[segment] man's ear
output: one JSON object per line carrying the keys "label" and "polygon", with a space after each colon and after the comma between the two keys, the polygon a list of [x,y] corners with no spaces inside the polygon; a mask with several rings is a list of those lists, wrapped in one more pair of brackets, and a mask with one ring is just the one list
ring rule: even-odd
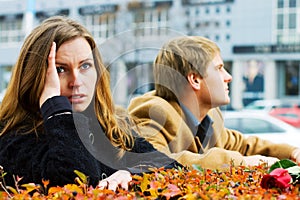
{"label": "man's ear", "polygon": [[199,75],[195,73],[191,73],[187,75],[187,78],[189,83],[194,90],[200,90],[201,87],[199,86],[202,84],[200,84],[202,80],[200,76],[201,75]]}

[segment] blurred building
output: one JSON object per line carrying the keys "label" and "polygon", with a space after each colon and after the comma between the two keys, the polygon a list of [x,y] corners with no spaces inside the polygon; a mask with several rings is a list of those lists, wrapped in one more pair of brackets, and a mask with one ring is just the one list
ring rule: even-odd
{"label": "blurred building", "polygon": [[300,0],[162,0],[74,0],[70,1],[58,0],[0,0],[1,7],[0,14],[0,92],[5,89],[10,78],[11,70],[16,60],[24,38],[31,30],[43,20],[50,16],[57,15],[66,15],[79,21],[89,29],[96,39],[106,65],[111,73],[111,85],[114,98],[116,103],[126,105],[131,97],[140,94],[153,88],[152,63],[158,50],[164,42],[173,37],[183,35],[199,35],[207,37],[215,41],[221,48],[223,57],[226,67],[234,77],[231,86],[231,106],[238,109],[256,99],[291,98],[300,98],[300,23],[296,23],[300,18]]}

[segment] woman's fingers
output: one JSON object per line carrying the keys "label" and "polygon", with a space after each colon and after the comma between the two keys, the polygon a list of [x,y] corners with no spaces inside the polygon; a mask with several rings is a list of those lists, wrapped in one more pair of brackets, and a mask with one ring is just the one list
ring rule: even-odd
{"label": "woman's fingers", "polygon": [[99,188],[102,189],[106,188],[110,190],[117,191],[115,190],[119,187],[122,187],[123,189],[128,190],[128,184],[132,179],[131,175],[128,171],[122,170],[120,170],[116,172],[109,177],[100,181],[98,185]]}
{"label": "woman's fingers", "polygon": [[108,180],[107,182],[104,178],[104,180],[101,180],[98,185],[99,188],[101,189],[105,189],[108,185]]}
{"label": "woman's fingers", "polygon": [[120,184],[123,189],[128,190],[128,184],[132,179],[131,177],[129,181],[129,179],[126,181],[124,181]]}
{"label": "woman's fingers", "polygon": [[53,71],[56,71],[55,61],[56,51],[56,44],[54,41],[52,44],[48,58],[48,71],[46,72],[53,73]]}
{"label": "woman's fingers", "polygon": [[56,44],[54,41],[52,44],[48,58],[48,65],[47,70],[45,83],[44,88],[42,94],[40,98],[40,106],[49,98],[53,97],[54,96],[60,95],[60,83],[58,73],[57,75],[55,56],[56,58]]}
{"label": "woman's fingers", "polygon": [[116,191],[116,190],[119,185],[119,184],[118,180],[112,179],[114,180],[109,180],[108,185],[108,189],[111,190]]}
{"label": "woman's fingers", "polygon": [[258,165],[262,162],[266,162],[270,166],[276,162],[280,160],[278,158],[265,156],[259,155],[253,155],[251,156],[244,156],[244,158],[246,166],[253,166]]}

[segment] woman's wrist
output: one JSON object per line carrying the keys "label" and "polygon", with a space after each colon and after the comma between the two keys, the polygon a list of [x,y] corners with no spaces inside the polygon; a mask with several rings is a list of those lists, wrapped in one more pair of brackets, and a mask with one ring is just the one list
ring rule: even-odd
{"label": "woman's wrist", "polygon": [[55,115],[55,114],[64,113],[72,113],[72,107],[70,103],[67,98],[68,97],[60,96],[55,96],[46,100],[41,107],[41,113],[45,121],[46,120],[47,120]]}
{"label": "woman's wrist", "polygon": [[52,115],[47,118],[47,120],[51,119],[51,118],[56,116],[65,115],[72,114],[72,112],[63,112],[61,113],[57,113]]}

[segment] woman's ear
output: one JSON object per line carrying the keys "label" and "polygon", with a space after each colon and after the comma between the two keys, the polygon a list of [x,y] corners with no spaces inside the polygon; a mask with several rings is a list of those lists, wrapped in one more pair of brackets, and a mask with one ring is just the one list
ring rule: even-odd
{"label": "woman's ear", "polygon": [[200,90],[201,87],[199,86],[202,84],[200,84],[202,80],[200,76],[201,75],[199,75],[195,73],[191,73],[187,75],[187,78],[190,85],[194,90]]}

